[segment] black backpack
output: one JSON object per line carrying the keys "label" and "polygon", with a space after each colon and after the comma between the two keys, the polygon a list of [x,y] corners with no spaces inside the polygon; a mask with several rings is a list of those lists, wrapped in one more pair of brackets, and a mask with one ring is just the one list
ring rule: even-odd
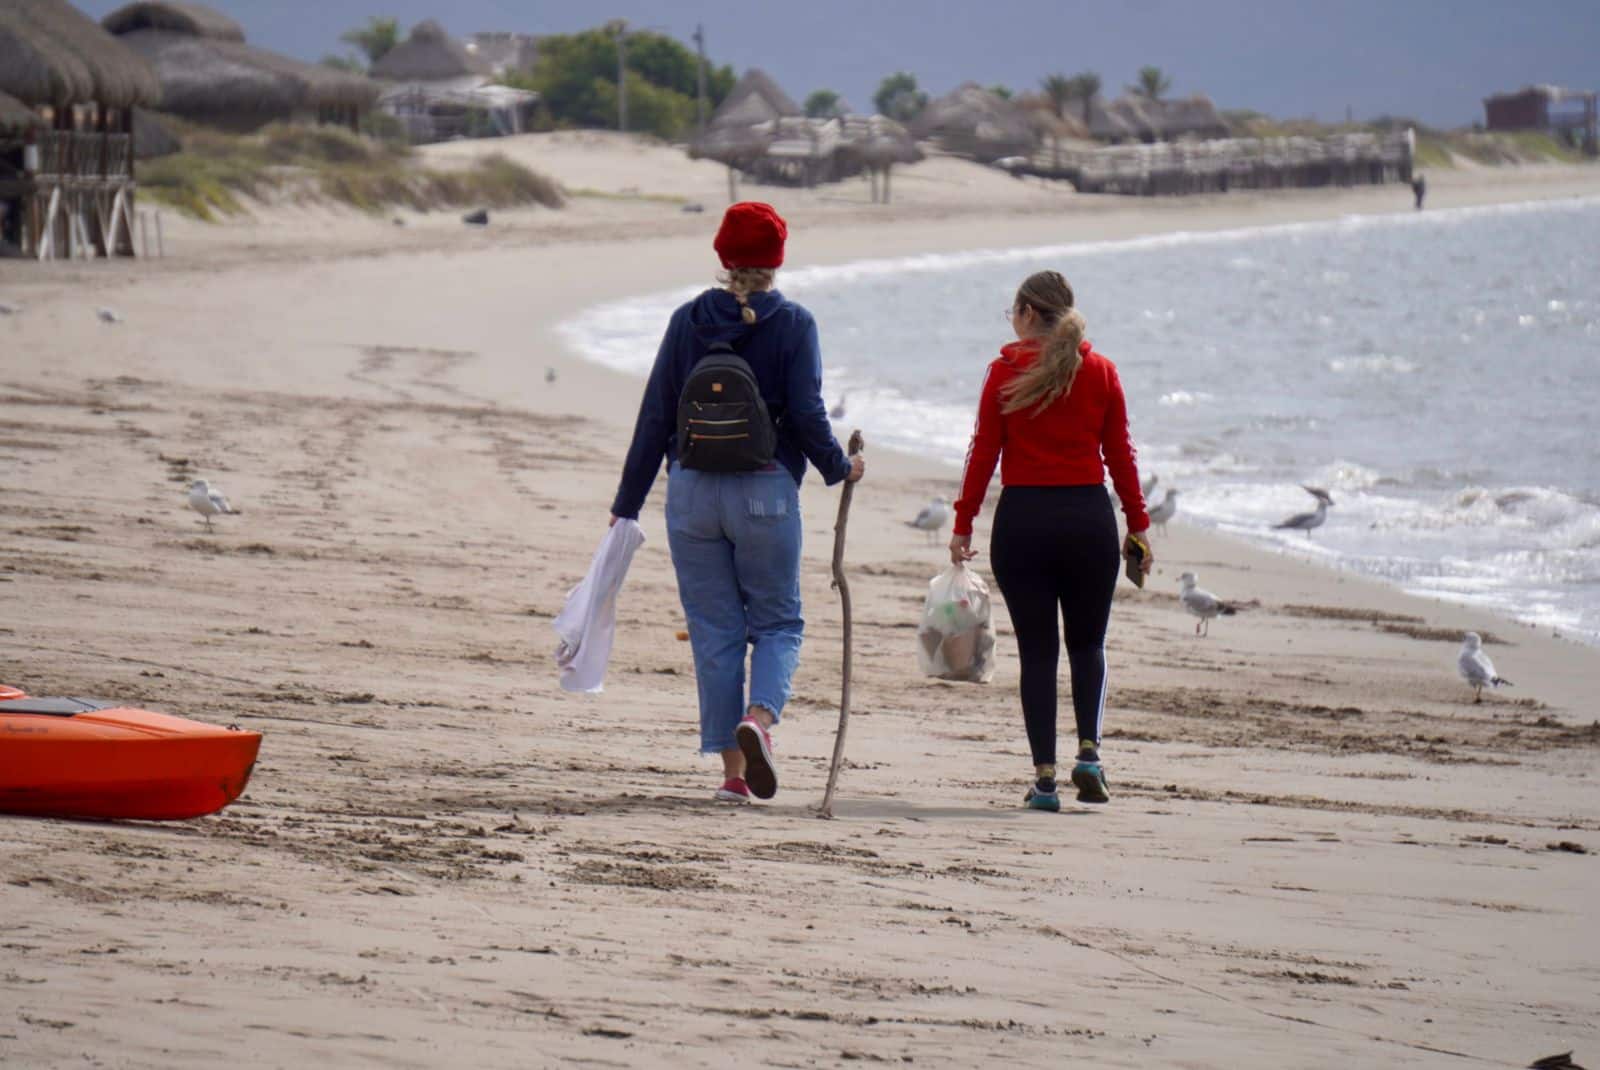
{"label": "black backpack", "polygon": [[714,343],[693,367],[680,394],[677,425],[677,457],[682,467],[709,472],[740,472],[760,469],[772,463],[778,435],[751,366],[725,342]]}

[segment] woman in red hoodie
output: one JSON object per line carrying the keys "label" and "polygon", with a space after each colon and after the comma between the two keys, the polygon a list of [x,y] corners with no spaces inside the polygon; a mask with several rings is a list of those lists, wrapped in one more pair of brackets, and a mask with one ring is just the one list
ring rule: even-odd
{"label": "woman in red hoodie", "polygon": [[1085,325],[1068,282],[1056,271],[1041,271],[1023,281],[1008,315],[1017,336],[988,367],[965,467],[950,551],[954,563],[972,560],[971,529],[998,461],[1003,489],[992,526],[991,561],[1016,633],[1021,665],[1020,697],[1037,779],[1024,800],[1031,809],[1060,810],[1056,779],[1057,672],[1061,642],[1056,613],[1064,625],[1079,743],[1071,778],[1081,802],[1104,803],[1110,798],[1098,752],[1106,688],[1105,638],[1119,565],[1116,519],[1103,483],[1108,469],[1128,523],[1122,553],[1139,557],[1146,573],[1154,560],[1144,534],[1148,525],[1122,389],[1115,367],[1084,340]]}

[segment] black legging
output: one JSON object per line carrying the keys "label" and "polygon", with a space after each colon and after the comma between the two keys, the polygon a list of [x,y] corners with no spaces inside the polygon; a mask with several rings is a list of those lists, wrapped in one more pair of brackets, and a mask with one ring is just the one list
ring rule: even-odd
{"label": "black legging", "polygon": [[1117,526],[1110,499],[1103,486],[1005,487],[996,508],[990,560],[1014,627],[1021,664],[1020,693],[1027,733],[1035,765],[1056,763],[1057,673],[1061,641],[1056,619],[1058,605],[1065,630],[1078,735],[1081,740],[1099,742],[1106,684],[1104,643],[1120,561]]}

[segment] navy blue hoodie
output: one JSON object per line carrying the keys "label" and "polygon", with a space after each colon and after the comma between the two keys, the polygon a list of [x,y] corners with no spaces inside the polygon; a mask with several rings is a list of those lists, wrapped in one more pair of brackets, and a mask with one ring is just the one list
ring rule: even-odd
{"label": "navy blue hoodie", "polygon": [[821,358],[816,324],[810,312],[773,290],[751,294],[747,300],[758,316],[756,324],[745,324],[736,298],[724,289],[709,289],[676,310],[671,318],[646,386],[621,481],[611,511],[617,517],[636,518],[665,459],[670,463],[675,457],[678,400],[689,372],[713,342],[727,342],[753,369],[762,395],[778,428],[776,459],[800,483],[810,460],[830,486],[846,477],[851,463],[834,435],[821,396]]}

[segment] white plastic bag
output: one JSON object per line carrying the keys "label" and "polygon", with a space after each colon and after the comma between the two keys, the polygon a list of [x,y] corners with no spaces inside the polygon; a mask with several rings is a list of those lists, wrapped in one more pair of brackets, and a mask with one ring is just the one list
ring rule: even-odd
{"label": "white plastic bag", "polygon": [[604,677],[614,639],[617,599],[633,555],[646,539],[638,523],[631,519],[619,519],[607,532],[593,558],[587,575],[569,594],[565,605],[553,622],[559,640],[556,657],[562,690],[594,693],[602,690]]}
{"label": "white plastic bag", "polygon": [[918,664],[925,675],[946,679],[986,683],[993,679],[995,667],[995,639],[991,616],[991,600],[988,588],[981,578],[964,565],[953,565],[931,580],[918,632]]}

